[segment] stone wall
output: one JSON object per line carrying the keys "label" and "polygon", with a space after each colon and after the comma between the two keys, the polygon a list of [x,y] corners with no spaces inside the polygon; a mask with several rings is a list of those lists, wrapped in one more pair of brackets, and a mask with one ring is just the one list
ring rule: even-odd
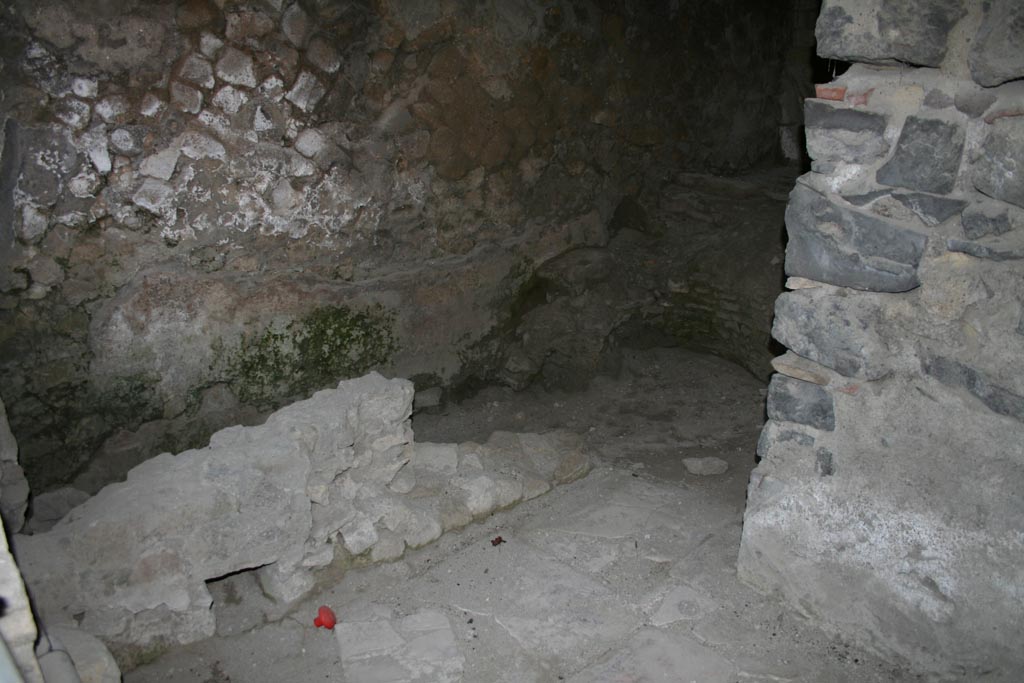
{"label": "stone wall", "polygon": [[409,420],[414,390],[410,382],[372,373],[278,410],[261,426],[222,429],[203,449],[157,456],[130,471],[126,481],[109,485],[77,507],[48,532],[13,537],[14,550],[37,610],[47,625],[75,625],[109,643],[128,668],[168,644],[192,642],[215,634],[215,615],[206,582],[243,570],[257,570],[263,592],[286,605],[300,598],[314,585],[314,570],[330,565],[341,571],[355,563],[390,561],[401,557],[407,547],[420,547],[437,539],[443,531],[457,528],[583,475],[590,467],[578,436],[564,432],[529,434],[495,433],[486,444],[415,444]]}
{"label": "stone wall", "polygon": [[653,193],[678,170],[732,172],[776,154],[779,117],[778,63],[787,44],[788,3],[753,2],[740,14],[725,0],[696,3],[633,3],[622,0],[471,1],[441,0],[181,0],[15,0],[0,12],[2,159],[0,166],[0,366],[11,423],[21,445],[23,465],[36,493],[67,482],[92,493],[151,454],[199,445],[219,427],[260,421],[273,408],[371,368],[416,379],[422,387],[497,377],[512,359],[514,315],[537,267],[575,248],[604,246],[621,199]]}
{"label": "stone wall", "polygon": [[819,55],[859,62],[806,103],[807,148],[814,165],[793,190],[787,212],[789,290],[777,299],[773,334],[789,351],[777,360],[768,398],[768,420],[758,447],[761,460],[751,479],[739,566],[743,579],[763,589],[774,591],[839,633],[929,672],[975,680],[1016,680],[1024,665],[1020,644],[1024,638],[1024,508],[1020,494],[1024,484],[1024,157],[1024,80],[1024,32],[1024,5],[1010,1],[916,0],[912,2],[826,0],[817,25]]}

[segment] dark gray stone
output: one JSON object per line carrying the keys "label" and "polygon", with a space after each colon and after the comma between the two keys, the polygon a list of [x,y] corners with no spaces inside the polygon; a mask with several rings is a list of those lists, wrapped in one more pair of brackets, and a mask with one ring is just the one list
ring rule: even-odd
{"label": "dark gray stone", "polygon": [[954,105],[954,98],[947,93],[936,88],[929,91],[926,96],[923,103],[927,107],[939,110],[948,108]]}
{"label": "dark gray stone", "polygon": [[892,354],[877,333],[879,318],[875,305],[870,301],[863,300],[864,294],[838,297],[823,289],[804,289],[784,293],[777,298],[772,333],[774,338],[797,354],[821,364],[845,376],[869,380],[881,379],[891,372],[890,361]]}
{"label": "dark gray stone", "polygon": [[891,196],[890,192],[886,190],[879,190],[858,195],[843,196],[844,200],[856,206],[865,206],[882,197]]}
{"label": "dark gray stone", "polygon": [[835,130],[840,129],[855,132],[868,132],[880,135],[884,133],[886,126],[886,117],[880,114],[838,105],[827,101],[808,99],[804,105],[805,127],[811,127]]}
{"label": "dark gray stone", "polygon": [[1024,208],[1024,117],[1008,117],[996,120],[981,147],[979,156],[973,167],[972,176],[975,187],[984,194]]}
{"label": "dark gray stone", "polygon": [[864,0],[824,0],[815,31],[818,54],[823,57],[859,62],[890,63],[896,61],[925,66],[939,66],[946,55],[948,34],[954,25],[967,13],[961,0],[880,0],[877,11],[865,10]]}
{"label": "dark gray stone", "polygon": [[809,187],[798,183],[792,194],[786,213],[786,222],[789,239],[786,254],[786,274],[871,291],[902,292],[918,287],[917,267],[926,244],[926,236],[873,215],[841,206]]}
{"label": "dark gray stone", "polygon": [[760,434],[756,450],[756,455],[760,458],[766,457],[769,449],[772,444],[787,443],[793,443],[799,446],[810,447],[814,445],[815,441],[814,437],[805,433],[790,429],[776,429],[772,440],[771,428],[775,423],[767,421]]}
{"label": "dark gray stone", "polygon": [[860,163],[867,163],[884,156],[889,150],[889,145],[883,135],[886,127],[886,116],[826,101],[810,99],[805,101],[804,111],[805,115],[806,148],[809,156],[814,159]]}
{"label": "dark gray stone", "polygon": [[938,225],[964,210],[968,202],[964,200],[942,197],[920,193],[895,193],[893,198],[909,209],[927,225],[932,226]]}
{"label": "dark gray stone", "polygon": [[835,427],[835,419],[833,397],[824,389],[818,385],[777,374],[772,377],[769,387],[767,401],[768,418],[779,421],[800,423],[825,431],[833,431]]}
{"label": "dark gray stone", "polygon": [[940,356],[927,356],[922,361],[922,367],[925,373],[948,386],[965,390],[977,398],[990,410],[996,413],[1024,423],[1024,397],[1019,396],[995,384],[976,369],[955,360]]}
{"label": "dark gray stone", "polygon": [[969,239],[977,239],[982,237],[1002,235],[1010,231],[1014,226],[1006,206],[992,201],[984,201],[973,204],[965,209],[961,218],[964,234]]}
{"label": "dark gray stone", "polygon": [[991,0],[977,34],[972,42],[968,60],[973,80],[986,87],[996,86],[1007,81],[1024,77],[1024,4],[1017,0]]}
{"label": "dark gray stone", "polygon": [[938,194],[947,194],[953,190],[963,151],[965,136],[963,129],[955,124],[933,119],[909,116],[905,123],[892,158],[876,174],[877,181],[882,184]]}
{"label": "dark gray stone", "polygon": [[947,248],[951,251],[964,253],[979,258],[996,261],[1024,260],[1024,247],[1019,244],[1006,245],[1000,244],[988,244],[951,238],[947,242]]}
{"label": "dark gray stone", "polygon": [[0,161],[0,253],[7,253],[9,245],[13,244],[15,237],[14,228],[14,193],[23,162],[22,155],[22,147],[19,137],[21,126],[12,118],[6,120],[4,144]]}
{"label": "dark gray stone", "polygon": [[980,116],[996,101],[997,97],[992,93],[979,89],[975,86],[965,86],[960,89],[955,96],[954,103],[957,110],[971,117],[975,118]]}

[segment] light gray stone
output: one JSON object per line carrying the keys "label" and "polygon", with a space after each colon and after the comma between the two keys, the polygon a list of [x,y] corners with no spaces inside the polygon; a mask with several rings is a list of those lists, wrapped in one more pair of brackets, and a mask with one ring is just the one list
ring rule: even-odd
{"label": "light gray stone", "polygon": [[216,64],[216,72],[218,77],[230,84],[247,87],[255,87],[257,83],[253,59],[250,55],[236,48],[228,46],[222,53]]}
{"label": "light gray stone", "polygon": [[146,178],[131,199],[138,206],[158,215],[168,214],[172,209],[175,190],[170,184],[155,178]]}
{"label": "light gray stone", "polygon": [[35,645],[38,634],[37,628],[25,586],[17,564],[8,547],[8,538],[6,532],[0,532],[0,593],[4,598],[4,609],[0,616],[0,633],[25,683],[45,683],[35,655]]}
{"label": "light gray stone", "polygon": [[991,197],[1005,201],[1020,207],[1024,207],[1024,117],[1009,117],[996,120],[992,125],[981,147],[979,155],[972,168],[972,177],[974,185],[978,190]]}
{"label": "light gray stone", "polygon": [[404,618],[391,620],[383,619],[339,622],[334,630],[340,650],[342,665],[348,677],[354,680],[400,680],[412,683],[458,683],[462,681],[465,659],[460,651],[448,619],[442,612],[435,610],[422,610]]}
{"label": "light gray stone", "polygon": [[231,115],[236,114],[249,99],[248,95],[243,91],[237,89],[230,85],[222,87],[214,96],[212,100],[215,105],[219,107],[226,113]]}
{"label": "light gray stone", "polygon": [[300,74],[295,83],[285,96],[285,98],[307,113],[313,110],[326,92],[325,88],[319,80],[312,74],[304,71]]}
{"label": "light gray stone", "polygon": [[127,98],[121,95],[112,95],[103,99],[95,105],[95,113],[107,123],[112,124],[121,122],[121,120],[128,112],[130,107]]}
{"label": "light gray stone", "polygon": [[162,180],[170,180],[175,171],[180,153],[178,145],[174,145],[143,159],[139,168],[139,172],[143,175]]}
{"label": "light gray stone", "polygon": [[71,510],[85,502],[90,497],[88,493],[72,486],[66,486],[41,493],[33,497],[32,506],[32,515],[26,526],[26,530],[32,533],[41,533],[49,530],[61,519],[67,515]]}
{"label": "light gray stone", "polygon": [[122,680],[120,670],[109,650],[99,639],[79,629],[65,625],[49,626],[46,633],[52,638],[59,640],[64,650],[69,654],[78,675],[82,683],[118,683]]}

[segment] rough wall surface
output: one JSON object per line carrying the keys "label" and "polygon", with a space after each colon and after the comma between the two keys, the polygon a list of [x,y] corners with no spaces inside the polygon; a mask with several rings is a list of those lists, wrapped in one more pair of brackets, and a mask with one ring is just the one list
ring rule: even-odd
{"label": "rough wall surface", "polygon": [[414,444],[409,418],[413,394],[412,383],[371,374],[278,410],[261,426],[222,429],[204,449],[157,456],[130,471],[126,481],[110,485],[79,506],[48,532],[15,537],[14,548],[39,613],[48,625],[74,624],[108,642],[126,666],[165,644],[190,642],[214,635],[216,625],[206,582],[242,570],[257,569],[264,592],[285,603],[298,599],[314,585],[312,570],[334,563],[341,568],[354,561],[386,561],[400,558],[407,547],[419,547],[437,539],[441,534],[581,476],[590,468],[578,437],[567,432],[532,434],[495,433],[486,444]]}
{"label": "rough wall surface", "polygon": [[753,3],[739,16],[728,1],[644,4],[620,1],[258,0],[113,1],[15,0],[0,12],[2,155],[0,166],[0,363],[9,413],[29,479],[37,493],[69,481],[90,493],[152,454],[195,446],[221,426],[258,421],[275,407],[373,367],[438,385],[498,373],[511,354],[503,336],[521,289],[539,265],[574,248],[604,245],[619,200],[659,186],[665,169],[734,171],[774,153],[778,128],[777,65],[786,40],[787,3]]}
{"label": "rough wall surface", "polygon": [[[778,360],[768,399],[768,418],[758,449],[761,460],[751,479],[739,565],[743,579],[766,590],[777,590],[797,607],[888,656],[904,658],[925,671],[972,680],[1018,680],[1024,664],[1020,643],[1024,640],[1024,508],[1020,494],[1024,484],[1024,173],[1024,81],[999,83],[1024,76],[1021,52],[1006,52],[983,37],[996,24],[1009,44],[1024,37],[1017,4],[941,1],[860,3],[826,0],[818,26],[819,52],[868,62],[895,59],[942,67],[937,69],[856,65],[807,104],[807,143],[813,166],[793,191],[787,213],[789,290],[777,300],[773,336],[791,350]],[[899,41],[888,42],[896,33],[873,34],[890,21],[900,24]]]}

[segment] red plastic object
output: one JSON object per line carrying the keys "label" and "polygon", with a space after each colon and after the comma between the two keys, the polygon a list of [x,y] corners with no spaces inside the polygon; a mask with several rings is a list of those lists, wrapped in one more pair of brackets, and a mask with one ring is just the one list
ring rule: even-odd
{"label": "red plastic object", "polygon": [[316,627],[322,627],[332,631],[337,621],[335,615],[329,607],[325,606],[319,606],[318,615],[313,622]]}
{"label": "red plastic object", "polygon": [[501,544],[507,542],[500,536],[498,536],[491,540],[491,545],[494,546],[498,546]]}

